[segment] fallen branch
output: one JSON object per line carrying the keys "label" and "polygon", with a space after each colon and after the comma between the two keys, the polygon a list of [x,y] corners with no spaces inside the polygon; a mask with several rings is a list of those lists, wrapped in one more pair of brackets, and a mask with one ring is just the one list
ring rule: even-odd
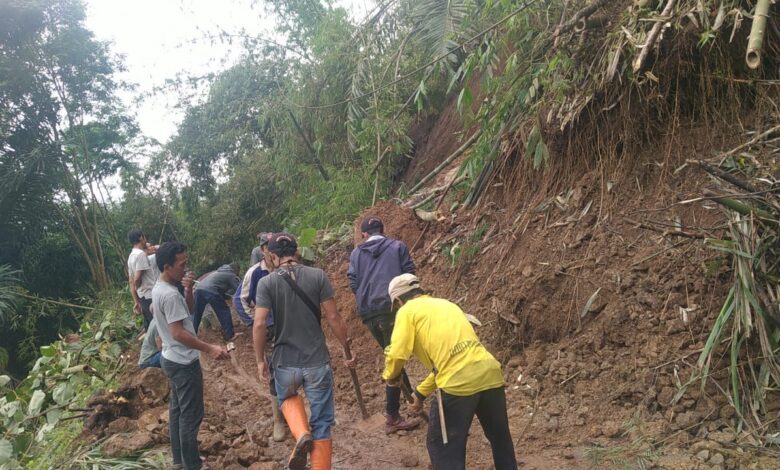
{"label": "fallen branch", "polygon": [[633,65],[633,69],[634,73],[639,72],[643,67],[648,56],[659,36],[661,32],[664,28],[667,21],[671,16],[672,11],[677,0],[669,0],[661,14],[661,18],[657,21],[655,23],[649,34],[647,39]]}
{"label": "fallen branch", "polygon": [[414,193],[433,178],[469,148],[477,139],[481,134],[482,130],[476,132],[453,153],[443,161],[433,170],[415,185],[409,192]]}
{"label": "fallen branch", "polygon": [[687,232],[680,230],[669,230],[663,229],[642,223],[628,218],[623,219],[629,223],[639,228],[645,229],[653,231],[660,233],[664,236],[677,236],[694,239],[704,239],[709,238],[704,235],[696,233]]}
{"label": "fallen branch", "polygon": [[689,162],[698,164],[700,166],[708,173],[721,179],[739,188],[747,191],[751,193],[756,193],[760,191],[752,185],[721,169],[710,164],[702,160],[695,161],[689,160]]}
{"label": "fallen branch", "polygon": [[720,155],[718,158],[724,158],[733,155],[737,152],[747,147],[749,147],[757,143],[766,137],[779,130],[780,130],[780,124],[760,134],[756,135],[753,139],[738,146],[731,150]]}
{"label": "fallen branch", "polygon": [[608,4],[610,0],[597,0],[592,4],[583,8],[576,13],[569,21],[565,23],[553,33],[553,37],[556,38],[560,35],[569,31],[576,26],[581,19],[588,17],[604,5]]}
{"label": "fallen branch", "polygon": [[436,188],[429,193],[425,198],[417,202],[410,206],[411,209],[416,209],[422,206],[436,197],[439,193],[443,193],[442,194],[434,210],[435,211],[439,208],[444,198],[449,191],[451,187],[458,184],[466,179],[466,175],[463,175],[457,178],[453,178],[447,185],[442,187]]}

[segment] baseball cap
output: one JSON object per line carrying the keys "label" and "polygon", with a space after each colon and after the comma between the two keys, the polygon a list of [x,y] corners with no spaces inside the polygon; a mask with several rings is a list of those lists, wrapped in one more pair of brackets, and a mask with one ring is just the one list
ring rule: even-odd
{"label": "baseball cap", "polygon": [[419,279],[414,274],[406,273],[395,277],[390,282],[388,288],[388,293],[393,303],[403,295],[415,289],[420,289],[420,284]]}
{"label": "baseball cap", "polygon": [[260,246],[267,244],[268,244],[270,238],[273,234],[270,232],[262,232],[258,233],[257,237],[260,243]]}
{"label": "baseball cap", "polygon": [[294,236],[288,233],[284,232],[275,233],[270,235],[268,242],[268,248],[271,252],[275,253],[281,250],[288,248],[297,249],[297,244],[296,240]]}
{"label": "baseball cap", "polygon": [[384,227],[382,220],[378,217],[374,216],[368,216],[362,221],[361,226],[361,232],[367,232],[373,229],[383,229]]}

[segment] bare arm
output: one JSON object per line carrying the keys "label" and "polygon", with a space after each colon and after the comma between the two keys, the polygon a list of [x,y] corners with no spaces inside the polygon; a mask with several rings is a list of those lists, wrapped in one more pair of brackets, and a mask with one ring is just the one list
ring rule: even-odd
{"label": "bare arm", "polygon": [[159,335],[155,338],[155,342],[157,350],[160,351],[162,350],[162,345],[163,345],[161,337]]}
{"label": "bare arm", "polygon": [[219,359],[223,359],[229,357],[226,349],[222,347],[202,341],[184,328],[183,324],[183,320],[179,320],[168,325],[173,339],[186,346],[209,354],[212,358]]}
{"label": "bare arm", "polygon": [[128,278],[131,295],[134,301],[134,310],[137,314],[141,312],[140,305],[140,299],[137,290],[140,286],[143,273],[143,271],[135,271],[134,275]]}
{"label": "bare arm", "polygon": [[341,318],[336,305],[335,299],[332,298],[322,302],[321,307],[328,322],[336,337],[341,344],[346,349],[348,345],[348,331],[347,326],[343,319]]}
{"label": "bare arm", "polygon": [[267,339],[267,329],[266,322],[270,309],[262,307],[257,307],[254,311],[253,334],[253,343],[256,361],[259,373],[262,378],[267,378],[268,374],[266,366],[265,351]]}

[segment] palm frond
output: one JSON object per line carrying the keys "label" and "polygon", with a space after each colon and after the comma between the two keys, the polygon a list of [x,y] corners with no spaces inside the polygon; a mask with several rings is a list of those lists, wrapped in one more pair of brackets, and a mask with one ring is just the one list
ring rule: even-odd
{"label": "palm frond", "polygon": [[18,298],[19,284],[19,271],[13,269],[8,265],[0,265],[0,322],[3,322],[12,316],[14,312]]}
{"label": "palm frond", "polygon": [[454,51],[457,45],[454,39],[462,32],[462,26],[474,4],[466,0],[421,0],[413,6],[413,18],[416,25],[417,39],[429,52],[434,57],[439,57],[445,54],[452,52],[449,62],[453,63],[457,61]]}

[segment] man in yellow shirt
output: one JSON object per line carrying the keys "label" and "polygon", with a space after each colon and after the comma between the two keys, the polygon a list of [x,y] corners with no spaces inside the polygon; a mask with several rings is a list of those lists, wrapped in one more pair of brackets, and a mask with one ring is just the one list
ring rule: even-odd
{"label": "man in yellow shirt", "polygon": [[385,367],[382,378],[392,384],[399,380],[402,368],[412,354],[431,372],[417,387],[414,393],[414,408],[421,410],[423,400],[438,388],[443,406],[448,443],[444,444],[439,413],[439,406],[435,398],[431,406],[427,440],[427,447],[434,470],[465,470],[466,444],[470,427],[475,413],[491,445],[495,468],[499,470],[517,469],[517,464],[508,423],[503,378],[500,364],[482,345],[463,311],[454,303],[427,295],[421,288],[418,278],[412,274],[403,274],[391,280],[388,290],[392,302],[401,306],[397,314],[390,345],[385,349]]}

